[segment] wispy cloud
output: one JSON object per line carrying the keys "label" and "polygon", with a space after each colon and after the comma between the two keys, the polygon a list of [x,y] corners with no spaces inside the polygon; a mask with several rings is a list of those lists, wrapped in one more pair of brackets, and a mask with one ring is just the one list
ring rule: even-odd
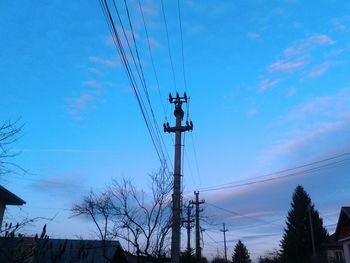
{"label": "wispy cloud", "polygon": [[266,79],[262,79],[260,82],[258,89],[259,92],[263,92],[269,89],[272,89],[273,88],[281,82],[281,80],[279,79],[272,80]]}
{"label": "wispy cloud", "polygon": [[321,76],[325,74],[325,73],[329,68],[331,64],[329,61],[327,61],[319,65],[314,66],[310,72],[309,71],[308,77],[311,78],[316,78]]}
{"label": "wispy cloud", "polygon": [[349,31],[350,23],[350,16],[344,16],[332,20],[331,23],[333,27],[334,30],[338,32],[344,33],[348,33],[350,30]]}
{"label": "wispy cloud", "polygon": [[307,41],[311,44],[326,45],[332,45],[336,43],[335,41],[328,36],[326,35],[320,34],[310,37]]}
{"label": "wispy cloud", "polygon": [[257,109],[256,108],[253,108],[249,109],[246,113],[246,115],[251,116],[258,114],[257,113]]}
{"label": "wispy cloud", "polygon": [[74,175],[61,175],[59,176],[49,176],[40,180],[35,180],[31,185],[31,189],[32,187],[35,191],[42,192],[46,192],[60,194],[67,194],[67,192],[76,193],[80,192],[79,191],[84,189],[80,176]]}
{"label": "wispy cloud", "polygon": [[260,39],[261,37],[261,35],[257,33],[249,32],[248,31],[247,36],[248,38],[254,40]]}
{"label": "wispy cloud", "polygon": [[272,64],[268,67],[269,72],[279,72],[277,71],[283,72],[290,73],[300,69],[305,65],[306,61],[306,59],[304,58],[298,58],[297,60],[291,61],[283,60],[279,60]]}
{"label": "wispy cloud", "polygon": [[90,67],[86,69],[89,71],[87,72],[93,73],[97,75],[102,75],[102,72],[98,69],[94,67]]}
{"label": "wispy cloud", "polygon": [[94,107],[96,100],[102,93],[102,88],[103,84],[97,81],[93,80],[87,80],[82,83],[82,85],[88,87],[88,89],[85,89],[80,92],[79,96],[75,97],[70,97],[65,99],[68,109],[68,113],[73,120],[79,121],[83,118],[82,114],[87,111],[93,107]]}
{"label": "wispy cloud", "polygon": [[11,149],[11,151],[18,152],[30,152],[49,153],[78,153],[87,154],[106,153],[114,153],[114,151],[103,150],[93,149],[68,149],[70,148],[66,149],[52,148],[51,149],[47,148],[17,148],[15,149]]}
{"label": "wispy cloud", "polygon": [[[95,80],[86,80],[88,81],[84,81],[83,84],[85,86],[91,87],[94,88],[100,88],[102,85],[103,84]],[[98,91],[97,89],[96,91]]]}
{"label": "wispy cloud", "polygon": [[[350,88],[345,88],[332,95],[317,97],[296,106],[289,112],[285,116],[281,116],[280,120],[275,128],[283,132],[283,127],[288,127],[288,129],[282,134],[285,139],[277,141],[274,145],[270,147],[264,155],[271,159],[272,158],[279,158],[288,154],[295,154],[306,149],[310,150],[313,149],[327,147],[336,147],[336,145],[332,145],[333,142],[338,140],[338,132],[344,132],[350,127],[350,110],[348,106],[350,103]],[[323,141],[328,143],[319,144],[321,138],[328,138]]]}
{"label": "wispy cloud", "polygon": [[[296,74],[295,76],[299,77],[299,81],[306,75],[311,79],[322,75],[326,73],[331,64],[328,61],[321,65],[313,65],[314,57],[314,53],[316,49],[321,47],[323,48],[332,46],[337,42],[328,36],[323,34],[316,34],[303,40],[296,42],[284,49],[281,56],[274,62],[267,66],[267,70],[259,84],[258,91],[262,92],[275,86],[275,82],[267,81],[265,80],[275,79],[279,79],[278,83],[285,79],[286,74]],[[325,53],[328,50],[321,50]]]}
{"label": "wispy cloud", "polygon": [[160,44],[155,38],[151,37],[149,37],[147,41],[147,39],[144,40],[145,44],[148,44],[148,40],[149,42],[149,43],[152,49],[156,49],[160,48],[161,45]]}
{"label": "wispy cloud", "polygon": [[107,59],[95,56],[90,56],[89,59],[89,61],[99,65],[101,65],[105,67],[112,68],[120,67],[121,65],[117,57],[116,57],[112,59]]}
{"label": "wispy cloud", "polygon": [[319,77],[323,75],[328,71],[330,67],[334,65],[341,64],[345,63],[346,62],[336,61],[326,61],[321,64],[317,65],[314,66],[308,74],[308,77],[311,78],[315,78]]}
{"label": "wispy cloud", "polygon": [[293,96],[296,92],[297,91],[296,88],[290,88],[285,90],[286,94],[288,97]]}

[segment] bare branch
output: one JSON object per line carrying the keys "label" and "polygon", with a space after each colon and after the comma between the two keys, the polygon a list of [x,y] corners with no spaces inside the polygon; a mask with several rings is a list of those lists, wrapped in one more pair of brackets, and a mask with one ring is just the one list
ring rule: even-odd
{"label": "bare branch", "polygon": [[[95,225],[101,239],[108,238],[120,238],[130,243],[133,247],[137,255],[141,255],[149,257],[157,257],[163,254],[165,250],[167,239],[171,225],[170,216],[171,216],[170,197],[171,187],[163,170],[159,170],[157,173],[150,175],[151,193],[147,193],[136,188],[129,179],[114,180],[112,184],[105,193],[100,195],[90,194],[90,196],[84,198],[82,203],[78,205],[74,205],[72,209],[73,216],[79,216],[84,215],[89,217]],[[110,228],[106,225],[114,225]]]}
{"label": "bare branch", "polygon": [[11,161],[19,154],[9,150],[9,146],[16,142],[23,127],[23,125],[18,125],[18,121],[14,122],[6,121],[0,124],[0,176],[5,174],[12,173],[16,173],[20,172],[25,173],[26,171],[20,166]]}

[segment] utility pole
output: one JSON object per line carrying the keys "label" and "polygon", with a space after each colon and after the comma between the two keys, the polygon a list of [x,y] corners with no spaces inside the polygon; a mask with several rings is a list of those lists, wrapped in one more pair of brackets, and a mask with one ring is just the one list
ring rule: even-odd
{"label": "utility pole", "polygon": [[227,254],[226,239],[226,232],[229,230],[225,227],[225,223],[223,223],[223,229],[219,230],[224,233],[224,249],[225,261],[227,261]]}
{"label": "utility pole", "polygon": [[181,185],[181,136],[182,132],[189,131],[193,129],[193,123],[186,121],[186,125],[182,127],[182,121],[184,116],[184,112],[182,109],[182,104],[187,102],[187,96],[185,92],[182,98],[177,92],[175,99],[170,93],[169,96],[169,102],[175,106],[174,114],[176,118],[176,126],[170,127],[169,123],[163,124],[164,132],[175,133],[174,173],[172,203],[172,230],[171,253],[171,263],[179,263],[180,257],[180,236],[181,216],[180,218],[181,191],[180,187]]}
{"label": "utility pole", "polygon": [[312,253],[313,251],[312,260],[314,262],[316,262],[316,251],[314,237],[313,225],[312,221],[311,212],[311,204],[309,204],[307,210],[308,210],[308,214],[310,226],[311,239],[312,245]]}
{"label": "utility pole", "polygon": [[186,206],[187,210],[187,220],[184,220],[185,226],[187,230],[187,251],[190,252],[191,250],[190,234],[192,226],[192,224],[194,221],[194,219],[191,219],[191,210],[193,206],[190,203]]}
{"label": "utility pole", "polygon": [[196,200],[194,201],[191,200],[190,202],[195,205],[195,218],[196,224],[195,228],[196,234],[196,256],[197,262],[200,262],[201,258],[200,238],[200,232],[199,215],[200,211],[199,206],[205,202],[204,200],[199,201],[199,193],[200,192],[196,191],[194,193],[196,197]]}

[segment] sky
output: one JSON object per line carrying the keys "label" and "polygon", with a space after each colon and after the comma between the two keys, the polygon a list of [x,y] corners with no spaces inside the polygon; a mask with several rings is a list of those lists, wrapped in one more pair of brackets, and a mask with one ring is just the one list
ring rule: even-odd
{"label": "sky", "polygon": [[[223,256],[222,222],[228,227],[228,254],[231,255],[234,244],[240,239],[246,244],[253,259],[279,246],[293,191],[298,184],[303,185],[323,218],[329,232],[333,234],[341,206],[347,206],[350,202],[348,191],[350,184],[348,154],[350,150],[350,65],[350,4],[346,1],[323,0],[319,1],[284,0],[280,1],[232,1],[164,0],[165,24],[160,0],[143,0],[142,4],[148,35],[147,39],[137,0],[130,0],[128,4],[135,37],[156,121],[162,131],[163,122],[174,123],[173,106],[168,101],[169,92],[188,93],[191,102],[184,109],[194,124],[194,130],[185,134],[183,178],[185,200],[194,199],[193,191],[197,190],[206,202],[203,206],[206,220],[203,224],[204,254],[210,258],[218,254]],[[98,192],[106,188],[114,178],[130,177],[140,189],[149,190],[147,175],[159,169],[160,163],[98,1],[1,1],[0,6],[0,66],[1,88],[0,122],[11,121],[23,125],[19,140],[11,146],[11,151],[19,154],[12,161],[27,170],[25,174],[18,172],[0,177],[0,183],[26,201],[24,207],[8,207],[6,216],[8,221],[29,217],[55,218],[48,225],[48,232],[52,237],[69,238],[80,236],[91,238],[92,225],[84,218],[73,218],[69,209],[91,190]],[[307,167],[296,169],[297,173],[290,176],[290,172],[272,173],[341,155],[346,154],[331,160],[332,164],[306,173]],[[173,158],[173,134],[162,134],[169,157]],[[246,183],[282,175],[289,175],[281,179],[250,184]],[[40,223],[26,228],[29,233],[40,232]],[[121,0],[119,6],[123,21],[128,20]],[[131,28],[125,24],[126,33],[131,39]],[[182,247],[187,243],[183,234]]]}

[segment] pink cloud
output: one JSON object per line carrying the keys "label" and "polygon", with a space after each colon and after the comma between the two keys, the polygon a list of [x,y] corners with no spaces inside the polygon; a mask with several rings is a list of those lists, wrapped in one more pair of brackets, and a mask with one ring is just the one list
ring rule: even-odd
{"label": "pink cloud", "polygon": [[261,79],[258,89],[259,92],[263,92],[274,87],[280,83],[281,81],[280,79],[274,80],[263,79],[262,81]]}
{"label": "pink cloud", "polygon": [[260,39],[261,35],[256,33],[249,32],[247,35],[248,38],[254,40]]}
{"label": "pink cloud", "polygon": [[336,42],[326,35],[318,34],[320,35],[316,35],[309,38],[308,40],[310,43],[314,43],[320,45],[332,45],[336,43]]}
{"label": "pink cloud", "polygon": [[97,75],[102,75],[102,72],[96,68],[92,67],[90,67],[86,69],[91,73],[93,73]]}
{"label": "pink cloud", "polygon": [[284,52],[285,57],[297,56],[300,55],[305,54],[305,52],[309,53],[315,46],[316,45],[331,45],[335,44],[335,41],[330,38],[329,36],[320,34],[318,34],[298,42],[285,49]]}
{"label": "pink cloud", "polygon": [[274,156],[280,156],[299,151],[300,150],[306,147],[321,137],[328,134],[339,130],[347,126],[348,122],[340,121],[338,122],[328,122],[322,123],[315,125],[307,131],[303,132],[294,138],[285,141],[278,144],[272,148],[268,151],[267,155]]}
{"label": "pink cloud", "polygon": [[249,109],[246,113],[246,115],[251,116],[258,114],[257,113],[257,109],[256,108],[253,108]]}
{"label": "pink cloud", "polygon": [[101,95],[102,91],[101,89],[102,85],[103,84],[93,80],[83,81],[83,85],[91,88],[93,89],[86,89],[80,92],[79,96],[77,97],[73,97],[67,98],[65,99],[68,105],[68,113],[72,119],[76,120],[78,121],[82,119],[82,113],[88,110],[95,105],[96,98]]}
{"label": "pink cloud", "polygon": [[[296,72],[300,74],[300,77],[305,76],[305,71],[310,71],[308,78],[315,78],[325,73],[331,64],[327,63],[318,66],[314,66],[314,68],[310,69],[311,63],[313,59],[314,54],[314,50],[318,47],[323,46],[328,46],[332,45],[336,43],[332,38],[326,35],[322,34],[317,34],[302,40],[294,43],[285,49],[281,57],[271,64],[267,66],[267,72],[264,77],[264,79],[269,79],[278,76],[277,74],[288,74]],[[260,86],[257,90],[261,92],[270,87],[276,84],[273,82],[268,82],[260,82]]]}
{"label": "pink cloud", "polygon": [[314,66],[312,70],[309,72],[308,77],[311,78],[316,78],[321,76],[324,75],[329,68],[331,64],[329,64],[331,63],[327,61],[319,65]]}
{"label": "pink cloud", "polygon": [[295,88],[289,88],[291,89],[286,89],[285,91],[288,97],[292,96],[296,93],[297,89]]}
{"label": "pink cloud", "polygon": [[309,71],[308,77],[311,78],[316,78],[321,76],[325,74],[330,67],[336,65],[340,64],[344,64],[346,62],[340,61],[326,61],[322,63],[322,64],[314,66],[310,72]]}
{"label": "pink cloud", "polygon": [[[318,142],[323,138],[329,138],[338,132],[342,132],[349,128],[350,122],[350,111],[348,105],[350,105],[350,88],[337,91],[334,95],[318,97],[303,103],[297,106],[280,119],[284,119],[274,128],[280,130],[287,126],[288,128],[284,137],[286,139],[278,141],[263,154],[268,159],[272,160],[288,154],[295,153],[302,151],[305,149],[311,149],[317,147],[323,147]],[[327,143],[331,141],[328,139]]]}
{"label": "pink cloud", "polygon": [[[148,40],[151,47],[151,48],[156,49],[160,47],[161,46],[158,41],[154,38],[153,37],[149,37],[149,38]],[[147,39],[145,39],[145,43],[147,43]]]}
{"label": "pink cloud", "polygon": [[93,62],[93,63],[101,65],[106,67],[113,68],[120,67],[120,63],[118,59],[116,58],[110,59],[106,59],[95,56],[90,56],[89,59],[89,61]]}
{"label": "pink cloud", "polygon": [[300,69],[301,68],[305,65],[306,61],[304,59],[300,59],[296,61],[288,61],[280,60],[274,63],[269,66],[269,71],[271,72],[275,72],[279,71],[289,73],[293,72]]}
{"label": "pink cloud", "polygon": [[94,96],[91,94],[87,92],[81,92],[81,94],[76,98],[67,98],[66,100],[68,103],[68,114],[75,120],[80,120],[82,119],[81,112],[86,110],[92,104],[94,100]]}
{"label": "pink cloud", "polygon": [[88,81],[84,81],[83,84],[85,86],[93,87],[94,88],[98,88],[102,86],[102,83],[98,82],[94,80],[86,80]]}

